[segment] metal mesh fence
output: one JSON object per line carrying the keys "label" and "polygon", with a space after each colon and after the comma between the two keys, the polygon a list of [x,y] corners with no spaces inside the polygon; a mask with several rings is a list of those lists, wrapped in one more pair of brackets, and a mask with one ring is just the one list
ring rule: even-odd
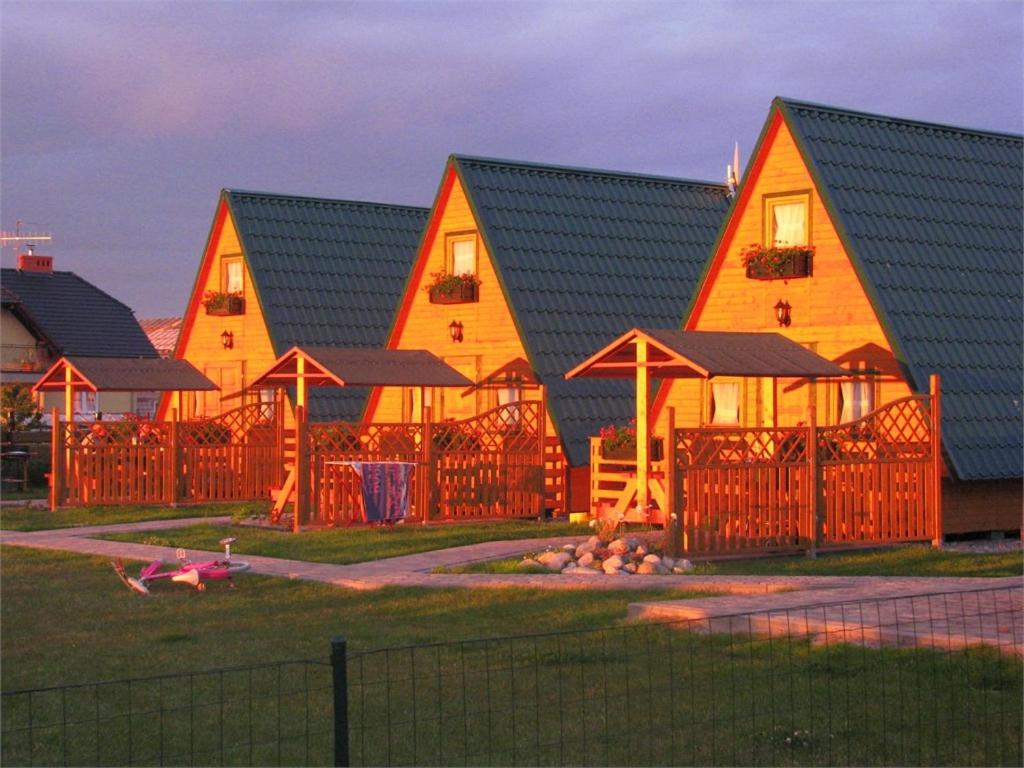
{"label": "metal mesh fence", "polygon": [[1021,666],[1022,620],[1019,590],[985,590],[973,593],[880,599],[832,606],[666,623],[631,624],[598,630],[449,643],[384,650],[350,657],[348,672],[350,759],[354,765],[1013,765],[1021,764]]}
{"label": "metal mesh fence", "polygon": [[301,765],[330,764],[333,760],[332,692],[331,667],[326,662],[296,661],[250,667],[3,693],[2,700],[2,765]]}

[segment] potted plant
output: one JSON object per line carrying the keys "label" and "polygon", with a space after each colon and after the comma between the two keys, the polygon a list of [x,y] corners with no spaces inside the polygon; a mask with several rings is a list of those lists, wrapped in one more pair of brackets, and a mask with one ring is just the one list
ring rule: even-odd
{"label": "potted plant", "polygon": [[221,316],[244,314],[244,300],[240,292],[230,293],[210,290],[205,292],[203,298],[203,304],[208,315]]}
{"label": "potted plant", "polygon": [[750,244],[741,251],[741,258],[748,278],[762,280],[786,279],[796,277],[806,277],[812,275],[812,259],[814,252],[814,246],[764,246],[757,244]]}
{"label": "potted plant", "polygon": [[476,275],[469,273],[458,275],[442,272],[432,273],[432,282],[424,289],[428,291],[430,302],[436,304],[452,304],[474,302],[478,300],[478,288],[480,284],[480,280]]}
{"label": "potted plant", "polygon": [[[634,419],[627,425],[609,425],[602,427],[600,431],[602,458],[636,461],[637,443],[637,437],[636,420]],[[658,461],[662,459],[663,455],[662,447],[663,443],[661,438],[652,438],[650,447],[649,458],[653,461]]]}

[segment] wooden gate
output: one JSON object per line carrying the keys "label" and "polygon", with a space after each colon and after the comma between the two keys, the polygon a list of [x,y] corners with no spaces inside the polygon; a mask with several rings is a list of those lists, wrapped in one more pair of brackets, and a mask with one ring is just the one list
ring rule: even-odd
{"label": "wooden gate", "polygon": [[911,396],[888,404],[854,422],[833,426],[768,429],[688,428],[675,430],[676,513],[681,521],[684,551],[696,554],[715,554],[941,540],[941,511],[939,405],[937,389],[929,396]]}
{"label": "wooden gate", "polygon": [[422,521],[524,517],[536,517],[543,513],[544,483],[543,405],[534,401],[505,405],[470,419],[432,424],[404,423],[376,424],[310,423],[305,426],[309,454],[311,522],[326,525],[346,524],[364,519],[359,476],[344,462],[403,461],[413,463],[411,515]]}
{"label": "wooden gate", "polygon": [[279,409],[269,402],[240,407],[212,419],[186,422],[165,422],[130,419],[114,422],[90,422],[67,424],[55,420],[51,480],[51,507],[120,504],[170,504],[215,501],[233,501],[268,498],[270,489],[282,482],[283,470]]}

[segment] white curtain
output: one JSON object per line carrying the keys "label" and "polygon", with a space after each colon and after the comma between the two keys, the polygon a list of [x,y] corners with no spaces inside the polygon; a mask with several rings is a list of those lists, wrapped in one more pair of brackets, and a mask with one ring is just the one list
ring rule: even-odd
{"label": "white curtain", "polygon": [[475,242],[472,240],[459,240],[452,242],[452,274],[456,275],[471,274],[475,274]]}
{"label": "white curtain", "polygon": [[852,422],[863,417],[873,409],[873,387],[871,381],[861,380],[841,382],[842,404],[842,411],[840,417],[840,423]]}
{"label": "white curtain", "polygon": [[805,223],[806,208],[803,202],[774,205],[772,208],[774,219],[774,240],[773,245],[789,246],[806,244]]}
{"label": "white curtain", "polygon": [[227,262],[227,270],[226,293],[239,293],[243,292],[242,263],[239,261]]}
{"label": "white curtain", "polygon": [[[498,402],[499,406],[511,405],[520,401],[520,390],[516,387],[504,387],[497,390]],[[518,423],[520,419],[520,413],[517,407],[504,412],[502,417],[506,425],[513,425]]]}
{"label": "white curtain", "polygon": [[713,425],[739,425],[739,383],[717,382],[712,384],[712,397],[714,406]]}

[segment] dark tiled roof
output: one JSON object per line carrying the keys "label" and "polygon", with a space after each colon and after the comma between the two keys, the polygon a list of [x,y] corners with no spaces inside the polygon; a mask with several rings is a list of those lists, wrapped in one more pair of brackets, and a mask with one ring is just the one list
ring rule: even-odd
{"label": "dark tiled roof", "polygon": [[[383,348],[429,212],[424,208],[225,190],[274,348],[278,357],[293,346],[309,345]],[[335,392],[318,391],[310,397],[310,418],[356,420],[361,416],[367,393],[362,388]]]}
{"label": "dark tiled roof", "polygon": [[1021,136],[923,123],[780,99],[776,101],[784,113],[837,226],[917,391],[927,391],[929,373],[941,373],[943,393],[943,443],[952,468],[960,479],[1012,478],[1022,476],[1022,385],[1024,221],[1024,143]]}
{"label": "dark tiled roof", "polygon": [[[158,358],[145,359],[73,356],[64,356],[65,360],[94,386],[96,391],[206,391],[217,389],[216,385],[185,360]],[[42,379],[40,390],[63,391],[64,385],[63,361],[59,367],[50,369],[57,375]]]}
{"label": "dark tiled roof", "polygon": [[156,357],[157,353],[138,323],[129,307],[73,273],[64,271],[41,273],[5,268],[0,271],[0,281],[4,289],[4,303],[9,303],[9,293],[17,297],[17,303],[62,355],[82,355],[94,357]]}
{"label": "dark tiled roof", "polygon": [[633,326],[670,327],[678,324],[680,312],[694,290],[729,203],[724,185],[654,176],[514,162],[455,155],[454,162],[522,332],[531,363],[547,390],[550,409],[574,466],[587,462],[587,438],[608,422],[629,419],[634,410],[634,386],[628,382],[587,380],[564,381],[563,374],[586,356]]}

